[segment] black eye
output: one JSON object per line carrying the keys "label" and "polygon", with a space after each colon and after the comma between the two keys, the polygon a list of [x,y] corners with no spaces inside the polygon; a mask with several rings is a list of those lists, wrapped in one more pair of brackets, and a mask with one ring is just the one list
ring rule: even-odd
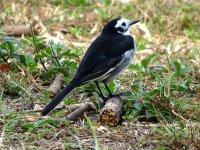
{"label": "black eye", "polygon": [[122,26],[126,26],[126,23],[124,22],[123,21]]}

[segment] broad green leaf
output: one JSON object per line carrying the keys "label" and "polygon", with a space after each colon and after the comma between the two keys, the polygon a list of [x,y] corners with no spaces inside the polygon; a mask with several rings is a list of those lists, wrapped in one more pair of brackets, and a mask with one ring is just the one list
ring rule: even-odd
{"label": "broad green leaf", "polygon": [[195,105],[187,104],[183,104],[181,107],[181,108],[186,109],[190,108],[191,109],[199,109],[200,107],[200,105]]}
{"label": "broad green leaf", "polygon": [[109,88],[113,93],[114,91],[116,86],[115,82],[110,82],[109,84]]}
{"label": "broad green leaf", "polygon": [[122,117],[125,118],[127,120],[132,120],[139,116],[139,114],[142,112],[139,110],[131,110],[131,112],[127,112],[129,113]]}
{"label": "broad green leaf", "polygon": [[46,48],[46,47],[45,43],[39,42],[37,43],[33,43],[37,49],[38,50],[40,51]]}
{"label": "broad green leaf", "polygon": [[147,117],[151,117],[156,116],[156,114],[154,110],[152,109],[147,108],[147,111],[146,109],[145,113]]}
{"label": "broad green leaf", "polygon": [[25,55],[26,62],[35,62],[33,56],[31,55]]}
{"label": "broad green leaf", "polygon": [[49,42],[50,47],[49,45],[49,47],[53,48],[55,53],[58,55],[59,55],[64,48],[64,45],[60,43]]}
{"label": "broad green leaf", "polygon": [[6,50],[4,51],[8,52],[9,56],[11,54],[14,48],[14,46],[10,43],[5,43],[0,45],[1,49]]}
{"label": "broad green leaf", "polygon": [[55,125],[59,124],[54,120],[52,119],[45,119],[43,120],[39,120],[36,122],[35,123],[35,127],[40,127],[46,124],[50,124],[55,126]]}
{"label": "broad green leaf", "polygon": [[69,105],[70,104],[74,104],[78,103],[78,101],[73,99],[66,99],[65,101],[64,99],[64,104]]}
{"label": "broad green leaf", "polygon": [[68,67],[66,66],[59,67],[55,66],[52,66],[48,68],[48,71],[43,74],[42,75],[43,78],[46,79],[47,79],[53,76],[54,75],[56,75],[58,73],[62,73],[66,76],[69,76],[68,71]]}
{"label": "broad green leaf", "polygon": [[131,87],[134,93],[139,92],[139,91],[142,87],[142,83],[141,82],[137,82],[133,84],[132,87]]}
{"label": "broad green leaf", "polygon": [[155,148],[155,150],[171,150],[169,148],[165,147],[159,147]]}
{"label": "broad green leaf", "polygon": [[131,64],[129,67],[129,68],[139,72],[143,72],[144,71],[142,67],[140,65],[136,64]]}
{"label": "broad green leaf", "polygon": [[35,126],[34,122],[32,123],[27,123],[22,125],[22,127],[30,130],[35,128]]}
{"label": "broad green leaf", "polygon": [[163,78],[161,78],[161,75],[155,72],[151,72],[151,74],[155,77],[157,81],[162,82],[163,80]]}
{"label": "broad green leaf", "polygon": [[179,62],[178,61],[174,61],[173,63],[175,68],[175,72],[177,75],[181,75],[181,66]]}
{"label": "broad green leaf", "polygon": [[61,55],[58,56],[62,57],[60,56],[66,56],[70,57],[79,58],[79,56],[74,53],[73,53],[69,50],[67,51],[65,51],[59,54]]}
{"label": "broad green leaf", "polygon": [[5,50],[3,48],[2,50],[0,45],[0,47],[0,55],[7,55],[9,53]]}
{"label": "broad green leaf", "polygon": [[192,68],[190,67],[184,67],[186,68],[182,68],[181,71],[181,75],[184,75],[192,71]]}
{"label": "broad green leaf", "polygon": [[28,67],[31,71],[35,70],[37,66],[37,64],[34,59],[33,56],[29,55],[25,55],[25,62]]}
{"label": "broad green leaf", "polygon": [[139,102],[138,102],[134,104],[134,106],[136,109],[141,111],[141,110],[143,106],[143,104]]}
{"label": "broad green leaf", "polygon": [[134,96],[132,92],[130,91],[125,91],[127,92],[123,93],[123,96],[132,97],[133,99]]}
{"label": "broad green leaf", "polygon": [[46,54],[51,57],[53,55],[52,50],[49,46],[45,51]]}
{"label": "broad green leaf", "polygon": [[155,53],[154,53],[150,55],[146,58],[141,61],[141,66],[143,66],[146,71],[147,69],[147,68],[153,58],[154,58],[158,55]]}
{"label": "broad green leaf", "polygon": [[16,60],[24,64],[25,64],[26,60],[25,55],[21,55],[15,54],[14,56]]}
{"label": "broad green leaf", "polygon": [[156,116],[156,112],[155,111],[152,103],[148,102],[146,102],[145,104],[144,102],[144,107],[145,105],[146,109],[145,113],[147,117],[149,117]]}
{"label": "broad green leaf", "polygon": [[0,35],[1,37],[6,35],[6,33],[1,31],[0,30]]}
{"label": "broad green leaf", "polygon": [[143,39],[145,38],[138,37],[136,40],[137,42],[137,51],[140,51],[144,49],[146,44],[149,43]]}
{"label": "broad green leaf", "polygon": [[191,108],[196,109],[200,109],[200,106],[198,105],[191,105]]}
{"label": "broad green leaf", "polygon": [[170,90],[172,90],[173,91],[174,90],[181,91],[185,91],[189,88],[188,87],[182,84],[171,84],[170,86]]}
{"label": "broad green leaf", "polygon": [[190,78],[186,80],[184,84],[186,85],[184,86],[187,86],[189,88],[192,81],[192,79]]}
{"label": "broad green leaf", "polygon": [[30,55],[21,55],[15,54],[14,56],[16,60],[24,64],[29,64],[27,63],[34,62],[35,64],[34,58]]}
{"label": "broad green leaf", "polygon": [[56,125],[58,124],[55,120],[51,119],[42,119],[44,120],[39,120],[36,122],[28,123],[24,123],[26,124],[22,125],[23,127],[31,130],[35,128],[40,127],[46,124],[50,124],[55,126]]}
{"label": "broad green leaf", "polygon": [[15,38],[13,37],[4,37],[0,39],[1,42],[4,43],[8,43],[8,42],[12,44],[21,44],[21,42]]}

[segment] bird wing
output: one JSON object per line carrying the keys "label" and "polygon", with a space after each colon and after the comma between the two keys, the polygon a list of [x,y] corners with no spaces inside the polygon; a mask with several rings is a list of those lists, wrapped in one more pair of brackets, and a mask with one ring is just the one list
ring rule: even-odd
{"label": "bird wing", "polygon": [[121,54],[120,56],[107,60],[103,61],[100,65],[96,65],[93,69],[92,68],[90,73],[89,73],[80,80],[81,82],[82,83],[92,80],[96,79],[106,74],[112,70],[114,68],[115,68],[116,65],[120,63],[123,58],[123,57]]}
{"label": "bird wing", "polygon": [[107,73],[110,69],[114,68],[117,64],[119,64],[123,57],[123,54],[127,51],[131,49],[134,49],[134,41],[132,37],[130,36],[124,37],[123,35],[117,34],[117,35],[110,36],[112,35],[106,35],[108,36],[102,35],[100,36],[92,43],[82,60],[72,80],[75,81],[79,82],[79,84],[92,80],[101,76]]}

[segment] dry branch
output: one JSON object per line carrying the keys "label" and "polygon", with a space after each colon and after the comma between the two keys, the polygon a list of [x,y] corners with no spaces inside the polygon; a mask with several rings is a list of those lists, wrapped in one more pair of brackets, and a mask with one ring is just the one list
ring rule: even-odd
{"label": "dry branch", "polygon": [[[22,35],[29,36],[31,35],[31,31],[30,26],[26,25],[15,25],[17,26],[11,25],[5,25],[2,27],[2,31],[6,33],[7,33],[8,36],[20,36]],[[34,31],[32,32],[36,33],[37,32],[33,29]]]}
{"label": "dry branch", "polygon": [[48,89],[51,93],[51,97],[53,97],[59,93],[62,87],[64,79],[64,75],[60,73],[60,74],[57,75],[54,81]]}
{"label": "dry branch", "polygon": [[87,102],[82,104],[81,105],[79,108],[72,112],[73,113],[68,114],[66,118],[72,121],[74,121],[78,119],[78,117],[79,117],[85,113],[83,112],[89,112],[87,111],[95,110],[95,107],[93,103],[91,102]]}
{"label": "dry branch", "polygon": [[[84,104],[72,104],[65,106],[66,105],[62,106],[57,106],[57,107],[53,109],[54,110],[52,111],[57,110],[67,109],[66,113],[70,113],[75,110],[82,106]],[[38,112],[42,112],[43,110],[43,108],[40,109],[28,110],[27,109],[27,113]]]}
{"label": "dry branch", "polygon": [[[39,109],[29,110],[25,111],[28,113],[38,112],[42,112],[43,110],[43,108]],[[60,106],[62,107],[57,107],[53,109],[55,110],[61,110],[65,108],[65,106]]]}
{"label": "dry branch", "polygon": [[123,110],[123,106],[122,99],[119,97],[113,97],[107,101],[105,105],[102,109],[100,113],[100,120],[101,124],[111,126],[115,126],[120,122],[122,115]]}

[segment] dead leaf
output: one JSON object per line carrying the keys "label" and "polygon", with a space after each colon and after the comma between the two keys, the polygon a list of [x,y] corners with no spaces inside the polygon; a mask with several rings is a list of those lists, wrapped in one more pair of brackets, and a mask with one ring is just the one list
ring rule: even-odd
{"label": "dead leaf", "polygon": [[4,64],[0,64],[0,73],[12,71],[12,70],[11,66],[7,63],[2,63]]}

